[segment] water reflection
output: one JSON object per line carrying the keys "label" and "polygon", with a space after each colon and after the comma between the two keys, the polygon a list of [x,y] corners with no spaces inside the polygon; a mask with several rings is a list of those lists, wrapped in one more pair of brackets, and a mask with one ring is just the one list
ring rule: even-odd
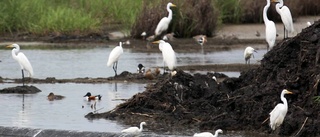
{"label": "water reflection", "polygon": [[[118,98],[127,99],[139,92],[144,91],[144,84],[119,83],[101,84],[78,84],[70,83],[68,84],[36,84],[34,85],[43,91],[36,94],[0,94],[1,102],[0,109],[5,111],[1,112],[0,123],[1,126],[6,126],[29,127],[34,128],[57,129],[79,130],[86,131],[97,131],[120,132],[124,127],[115,121],[105,120],[106,119],[92,120],[88,120],[84,117],[87,113],[96,111],[101,112],[105,112],[114,109],[117,104],[124,102],[120,100],[114,100]],[[89,102],[83,100],[83,95],[88,92],[89,91],[93,94],[101,94],[102,97],[101,101],[94,102],[94,101]],[[47,95],[52,92],[66,97],[62,100],[57,100],[51,101],[47,100]],[[0,84],[0,88],[13,87],[19,84]],[[96,103],[96,109],[90,107]],[[114,93],[118,93],[117,97]],[[10,108],[9,106],[5,104],[10,104]]]}
{"label": "water reflection", "polygon": [[[34,78],[40,78],[55,77],[59,79],[64,78],[91,77],[109,77],[114,75],[112,68],[106,65],[109,53],[113,48],[95,48],[91,49],[83,49],[61,50],[24,50],[24,52],[28,57],[33,67],[35,75]],[[244,64],[243,49],[233,49],[233,50],[214,52],[207,51],[202,54],[196,53],[176,53],[177,59],[177,65],[192,65],[199,64],[197,65],[216,64],[240,63]],[[163,62],[162,55],[160,51],[156,53],[138,53],[132,52],[128,49],[124,49],[124,54],[120,58],[118,66],[119,72],[127,71],[132,72],[136,72],[136,66],[140,63],[144,65],[146,69],[157,66],[162,66]],[[11,52],[8,50],[0,50],[0,55],[2,71],[0,73],[0,77],[17,78],[21,78],[20,69],[19,65],[11,57]],[[254,63],[261,59],[265,51],[259,50],[252,62]]]}

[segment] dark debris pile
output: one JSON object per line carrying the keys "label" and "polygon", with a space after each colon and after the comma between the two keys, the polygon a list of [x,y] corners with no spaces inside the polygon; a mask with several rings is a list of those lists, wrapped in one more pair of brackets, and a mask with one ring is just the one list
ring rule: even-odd
{"label": "dark debris pile", "polygon": [[[125,103],[119,105],[113,110],[105,113],[95,114],[88,114],[86,118],[103,118],[120,120],[126,123],[134,122],[147,121],[149,130],[156,131],[177,131],[182,129],[207,130],[212,130],[220,128],[225,131],[232,130],[243,131],[241,130],[263,132],[269,134],[275,134],[291,136],[298,134],[300,136],[320,136],[320,109],[319,104],[315,99],[320,93],[319,85],[320,75],[319,61],[320,51],[320,21],[305,29],[295,37],[284,40],[280,42],[270,51],[266,54],[261,62],[261,66],[241,73],[240,78],[227,78],[223,82],[219,83],[212,79],[213,74],[211,73],[204,75],[199,74],[191,75],[180,70],[175,76],[165,79],[160,80],[155,83],[148,86],[144,92],[135,95]],[[280,92],[285,88],[295,93],[286,96],[289,106],[288,112],[283,123],[278,130],[272,132],[269,126],[269,121],[263,122],[268,118],[271,111],[280,101]]]}

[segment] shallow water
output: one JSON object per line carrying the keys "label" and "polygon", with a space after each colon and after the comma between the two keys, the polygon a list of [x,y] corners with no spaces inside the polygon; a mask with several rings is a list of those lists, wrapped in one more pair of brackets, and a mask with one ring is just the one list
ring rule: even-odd
{"label": "shallow water", "polygon": [[[105,112],[115,108],[116,105],[122,102],[118,99],[127,99],[136,93],[144,91],[145,84],[127,83],[81,84],[68,83],[64,84],[33,84],[43,92],[35,94],[24,95],[18,94],[0,94],[1,100],[0,110],[6,110],[1,112],[0,123],[1,126],[28,127],[34,128],[51,129],[75,130],[86,131],[119,132],[128,126],[117,122],[104,119],[94,120],[89,120],[83,117],[88,113],[94,111],[90,106],[94,102],[88,102],[83,100],[83,95],[88,92],[103,95],[102,100],[97,102],[97,109],[101,112]],[[23,50],[22,46],[22,50],[29,59],[33,67],[36,78],[41,78],[54,77],[58,79],[67,78],[90,77],[109,77],[114,75],[112,68],[106,66],[107,62],[108,56],[112,48],[75,49],[67,50]],[[244,63],[243,54],[243,49],[236,49],[226,51],[199,53],[177,53],[178,61],[177,65],[195,65],[239,63]],[[118,73],[123,71],[136,72],[137,64],[142,63],[148,68],[163,65],[161,52],[155,53],[145,53],[135,52],[125,49],[124,53],[120,58],[118,66]],[[21,78],[21,72],[18,64],[11,56],[11,50],[0,50],[0,63],[1,69],[0,76],[7,78]],[[45,97],[51,92],[57,94],[66,96],[64,100],[48,101]],[[256,62],[257,60],[261,60],[266,51],[259,50],[252,62]],[[236,77],[241,74],[238,72],[222,72],[229,76]],[[16,86],[20,84],[6,84],[0,84],[0,89]],[[237,133],[229,136],[246,136]],[[206,72],[197,71],[201,74]]]}
{"label": "shallow water", "polygon": [[[118,99],[127,99],[136,93],[144,91],[144,84],[123,83],[101,84],[80,84],[69,83],[65,84],[34,84],[34,86],[38,87],[42,92],[35,94],[0,94],[1,100],[0,110],[2,110],[0,119],[1,123],[1,126],[9,126],[26,127],[50,129],[62,129],[88,131],[98,131],[119,132],[124,127],[114,121],[102,119],[98,120],[89,120],[83,117],[87,114],[94,111],[90,106],[95,103],[93,101],[89,102],[84,100],[83,97],[89,91],[93,94],[98,94],[102,95],[102,100],[96,102],[96,109],[100,112],[105,112],[113,109],[118,104],[122,102]],[[51,92],[56,94],[65,96],[65,99],[52,101],[47,100],[47,95]],[[12,87],[17,86],[17,84],[1,84],[0,88]]]}
{"label": "shallow water", "polygon": [[[22,46],[22,51],[28,58],[33,66],[35,78],[41,78],[54,77],[58,79],[67,78],[90,77],[96,78],[97,77],[107,77],[114,76],[114,72],[112,68],[106,66],[109,54],[112,48],[77,49],[65,50],[23,50]],[[243,53],[243,49],[234,49],[234,50],[214,52],[206,52],[205,54],[195,53],[177,53],[177,65],[194,65],[219,64],[240,63],[244,63]],[[148,68],[159,66],[162,67],[163,65],[162,55],[160,51],[156,53],[142,53],[132,52],[126,48],[120,59],[118,65],[118,74],[124,71],[135,72],[138,64],[141,63]],[[11,56],[11,50],[0,50],[0,63],[1,69],[0,76],[7,78],[21,78],[21,72],[18,64]],[[255,63],[259,60],[261,60],[266,51],[260,50],[254,54],[255,58],[250,62]]]}

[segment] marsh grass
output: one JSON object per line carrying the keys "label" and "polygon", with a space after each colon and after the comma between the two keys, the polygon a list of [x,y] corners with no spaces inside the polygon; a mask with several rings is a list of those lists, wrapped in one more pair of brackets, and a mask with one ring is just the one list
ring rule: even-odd
{"label": "marsh grass", "polygon": [[137,17],[137,20],[133,26],[131,32],[131,36],[135,38],[141,38],[141,34],[144,30],[148,36],[154,35],[154,31],[159,21],[164,17],[168,16],[168,11],[167,13],[166,7],[168,2],[172,2],[174,4],[178,6],[170,8],[173,12],[173,18],[166,33],[174,32],[175,37],[191,37],[195,35],[204,34],[208,36],[212,36],[216,26],[217,20],[217,12],[218,11],[214,10],[212,0],[175,0],[171,1],[167,0],[163,0],[158,3],[152,3],[147,0],[144,0],[142,9],[140,13]]}
{"label": "marsh grass", "polygon": [[[156,25],[162,17],[167,16],[166,5],[169,1],[174,3],[178,6],[173,9],[173,19],[168,32],[175,32],[177,37],[190,37],[194,35],[203,34],[210,36],[214,35],[217,24],[232,23],[254,23],[263,22],[262,17],[262,10],[266,3],[266,0],[5,0],[0,2],[0,34],[26,33],[26,32],[38,35],[58,34],[81,34],[94,32],[101,33],[112,26],[119,26],[116,30],[131,31],[131,35],[136,38],[145,30],[149,35],[153,35]],[[290,9],[294,19],[299,16],[304,15],[320,15],[320,0],[284,0],[284,2]],[[281,21],[274,8],[276,4],[272,4],[268,12],[268,17],[272,20],[277,22]]]}

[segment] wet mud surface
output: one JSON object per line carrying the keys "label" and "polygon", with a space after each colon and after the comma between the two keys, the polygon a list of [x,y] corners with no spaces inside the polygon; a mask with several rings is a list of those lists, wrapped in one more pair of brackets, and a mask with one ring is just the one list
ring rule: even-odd
{"label": "wet mud surface", "polygon": [[[252,131],[275,135],[288,136],[320,136],[320,110],[318,98],[320,93],[319,85],[320,77],[320,23],[319,20],[296,36],[279,42],[272,50],[267,53],[261,61],[261,65],[253,68],[242,71],[239,78],[227,78],[220,82],[216,82],[212,77],[213,73],[191,75],[179,69],[175,76],[167,76],[161,79],[157,79],[155,83],[151,83],[147,86],[145,91],[137,94],[111,111],[103,113],[89,113],[85,117],[89,119],[102,118],[120,121],[127,124],[144,121],[148,123],[147,129],[154,132],[167,132],[190,131],[190,136],[193,131],[211,130],[220,128],[226,131]],[[288,101],[288,112],[282,125],[273,132],[269,126],[268,116],[271,111],[280,101],[280,94],[283,89],[288,89],[295,94],[285,96]]]}

